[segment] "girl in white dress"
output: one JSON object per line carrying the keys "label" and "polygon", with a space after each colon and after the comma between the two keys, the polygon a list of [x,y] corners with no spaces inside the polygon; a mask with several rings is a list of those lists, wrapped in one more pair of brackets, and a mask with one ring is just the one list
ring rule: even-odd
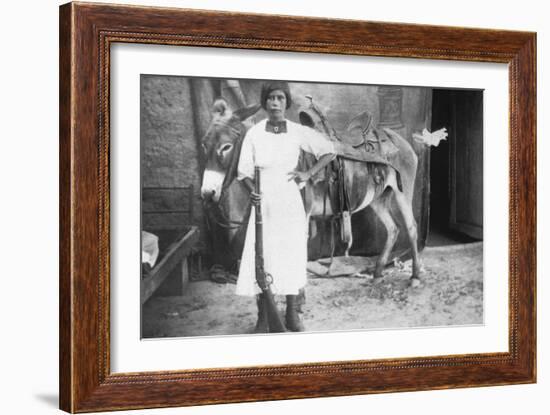
{"label": "girl in white dress", "polygon": [[[299,184],[307,181],[331,161],[335,155],[333,144],[323,136],[312,129],[285,119],[285,110],[291,106],[291,97],[287,82],[271,82],[263,85],[261,95],[261,103],[268,115],[268,119],[262,121],[249,129],[243,141],[238,168],[238,179],[242,180],[250,192],[252,203],[261,203],[263,219],[264,270],[274,278],[271,287],[274,294],[286,295],[287,304],[286,317],[287,330],[303,332],[304,328],[297,312],[296,296],[306,283],[307,247],[307,234],[308,228],[304,207],[300,193]],[[236,290],[237,294],[251,296],[258,295],[258,321],[255,332],[268,332],[266,303],[255,278],[255,218],[253,209],[249,220]],[[307,171],[301,172],[296,170],[301,150],[314,154],[318,162]],[[254,192],[253,178],[255,165],[261,168],[261,195]]]}

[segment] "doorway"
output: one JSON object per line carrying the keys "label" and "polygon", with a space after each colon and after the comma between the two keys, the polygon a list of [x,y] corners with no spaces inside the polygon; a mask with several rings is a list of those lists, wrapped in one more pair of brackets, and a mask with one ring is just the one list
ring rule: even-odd
{"label": "doorway", "polygon": [[483,240],[483,90],[433,89],[431,132],[446,127],[449,139],[441,141],[437,147],[430,147],[430,218],[427,242],[427,246],[442,246]]}

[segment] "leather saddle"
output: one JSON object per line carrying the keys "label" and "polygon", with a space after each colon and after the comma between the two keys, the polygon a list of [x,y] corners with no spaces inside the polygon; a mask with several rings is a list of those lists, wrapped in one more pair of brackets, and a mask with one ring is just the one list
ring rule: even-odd
{"label": "leather saddle", "polygon": [[318,173],[312,181],[317,182],[324,182],[326,195],[330,202],[332,210],[340,220],[340,237],[343,242],[347,243],[352,240],[350,195],[344,180],[344,166],[340,157],[355,160],[375,163],[367,166],[369,174],[373,174],[377,183],[383,182],[383,171],[378,169],[379,164],[391,164],[390,160],[399,150],[385,130],[380,130],[373,127],[373,116],[367,111],[363,111],[351,119],[343,133],[339,134],[334,130],[322,112],[312,101],[310,107],[299,112],[299,117],[301,124],[308,126],[322,133],[334,142],[336,151],[339,157],[330,163],[323,171]]}
{"label": "leather saddle", "polygon": [[338,143],[337,149],[340,155],[350,158],[367,161],[389,161],[399,150],[385,130],[374,127],[372,115],[367,111],[363,111],[352,118],[343,132],[338,133],[329,125],[327,119],[323,120],[322,116],[319,111],[310,107],[299,112],[299,118],[301,123],[323,133],[331,140]]}
{"label": "leather saddle", "polygon": [[345,130],[341,136],[341,141],[348,144],[357,149],[363,149],[380,157],[387,160],[398,151],[398,149],[385,131],[373,127],[373,117],[368,111],[364,111],[352,118]]}

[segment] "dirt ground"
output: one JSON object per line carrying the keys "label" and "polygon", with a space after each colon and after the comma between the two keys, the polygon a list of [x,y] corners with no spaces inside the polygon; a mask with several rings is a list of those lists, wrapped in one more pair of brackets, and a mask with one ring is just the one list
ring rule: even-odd
{"label": "dirt ground", "polygon": [[[482,242],[442,247],[426,247],[421,256],[423,265],[422,284],[417,288],[409,288],[410,264],[406,263],[386,268],[384,280],[375,283],[370,276],[363,274],[345,277],[319,277],[309,274],[306,296],[302,317],[307,331],[322,331],[483,324],[483,251]],[[143,308],[143,338],[244,334],[251,333],[256,321],[257,311],[254,298],[236,296],[234,284],[221,284],[210,281],[191,282],[184,296],[176,297],[152,297]],[[283,313],[285,303],[281,297],[280,308]]]}

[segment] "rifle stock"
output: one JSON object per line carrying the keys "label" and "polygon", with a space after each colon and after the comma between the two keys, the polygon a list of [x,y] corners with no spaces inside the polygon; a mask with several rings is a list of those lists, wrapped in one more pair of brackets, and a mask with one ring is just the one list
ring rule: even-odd
{"label": "rifle stock", "polygon": [[[262,292],[267,304],[267,313],[270,332],[282,332],[286,331],[285,327],[280,316],[270,287],[271,281],[264,269],[263,244],[263,228],[261,207],[261,203],[256,203],[255,208],[255,262],[256,280]],[[255,166],[254,189],[255,193],[260,194],[260,168]]]}

